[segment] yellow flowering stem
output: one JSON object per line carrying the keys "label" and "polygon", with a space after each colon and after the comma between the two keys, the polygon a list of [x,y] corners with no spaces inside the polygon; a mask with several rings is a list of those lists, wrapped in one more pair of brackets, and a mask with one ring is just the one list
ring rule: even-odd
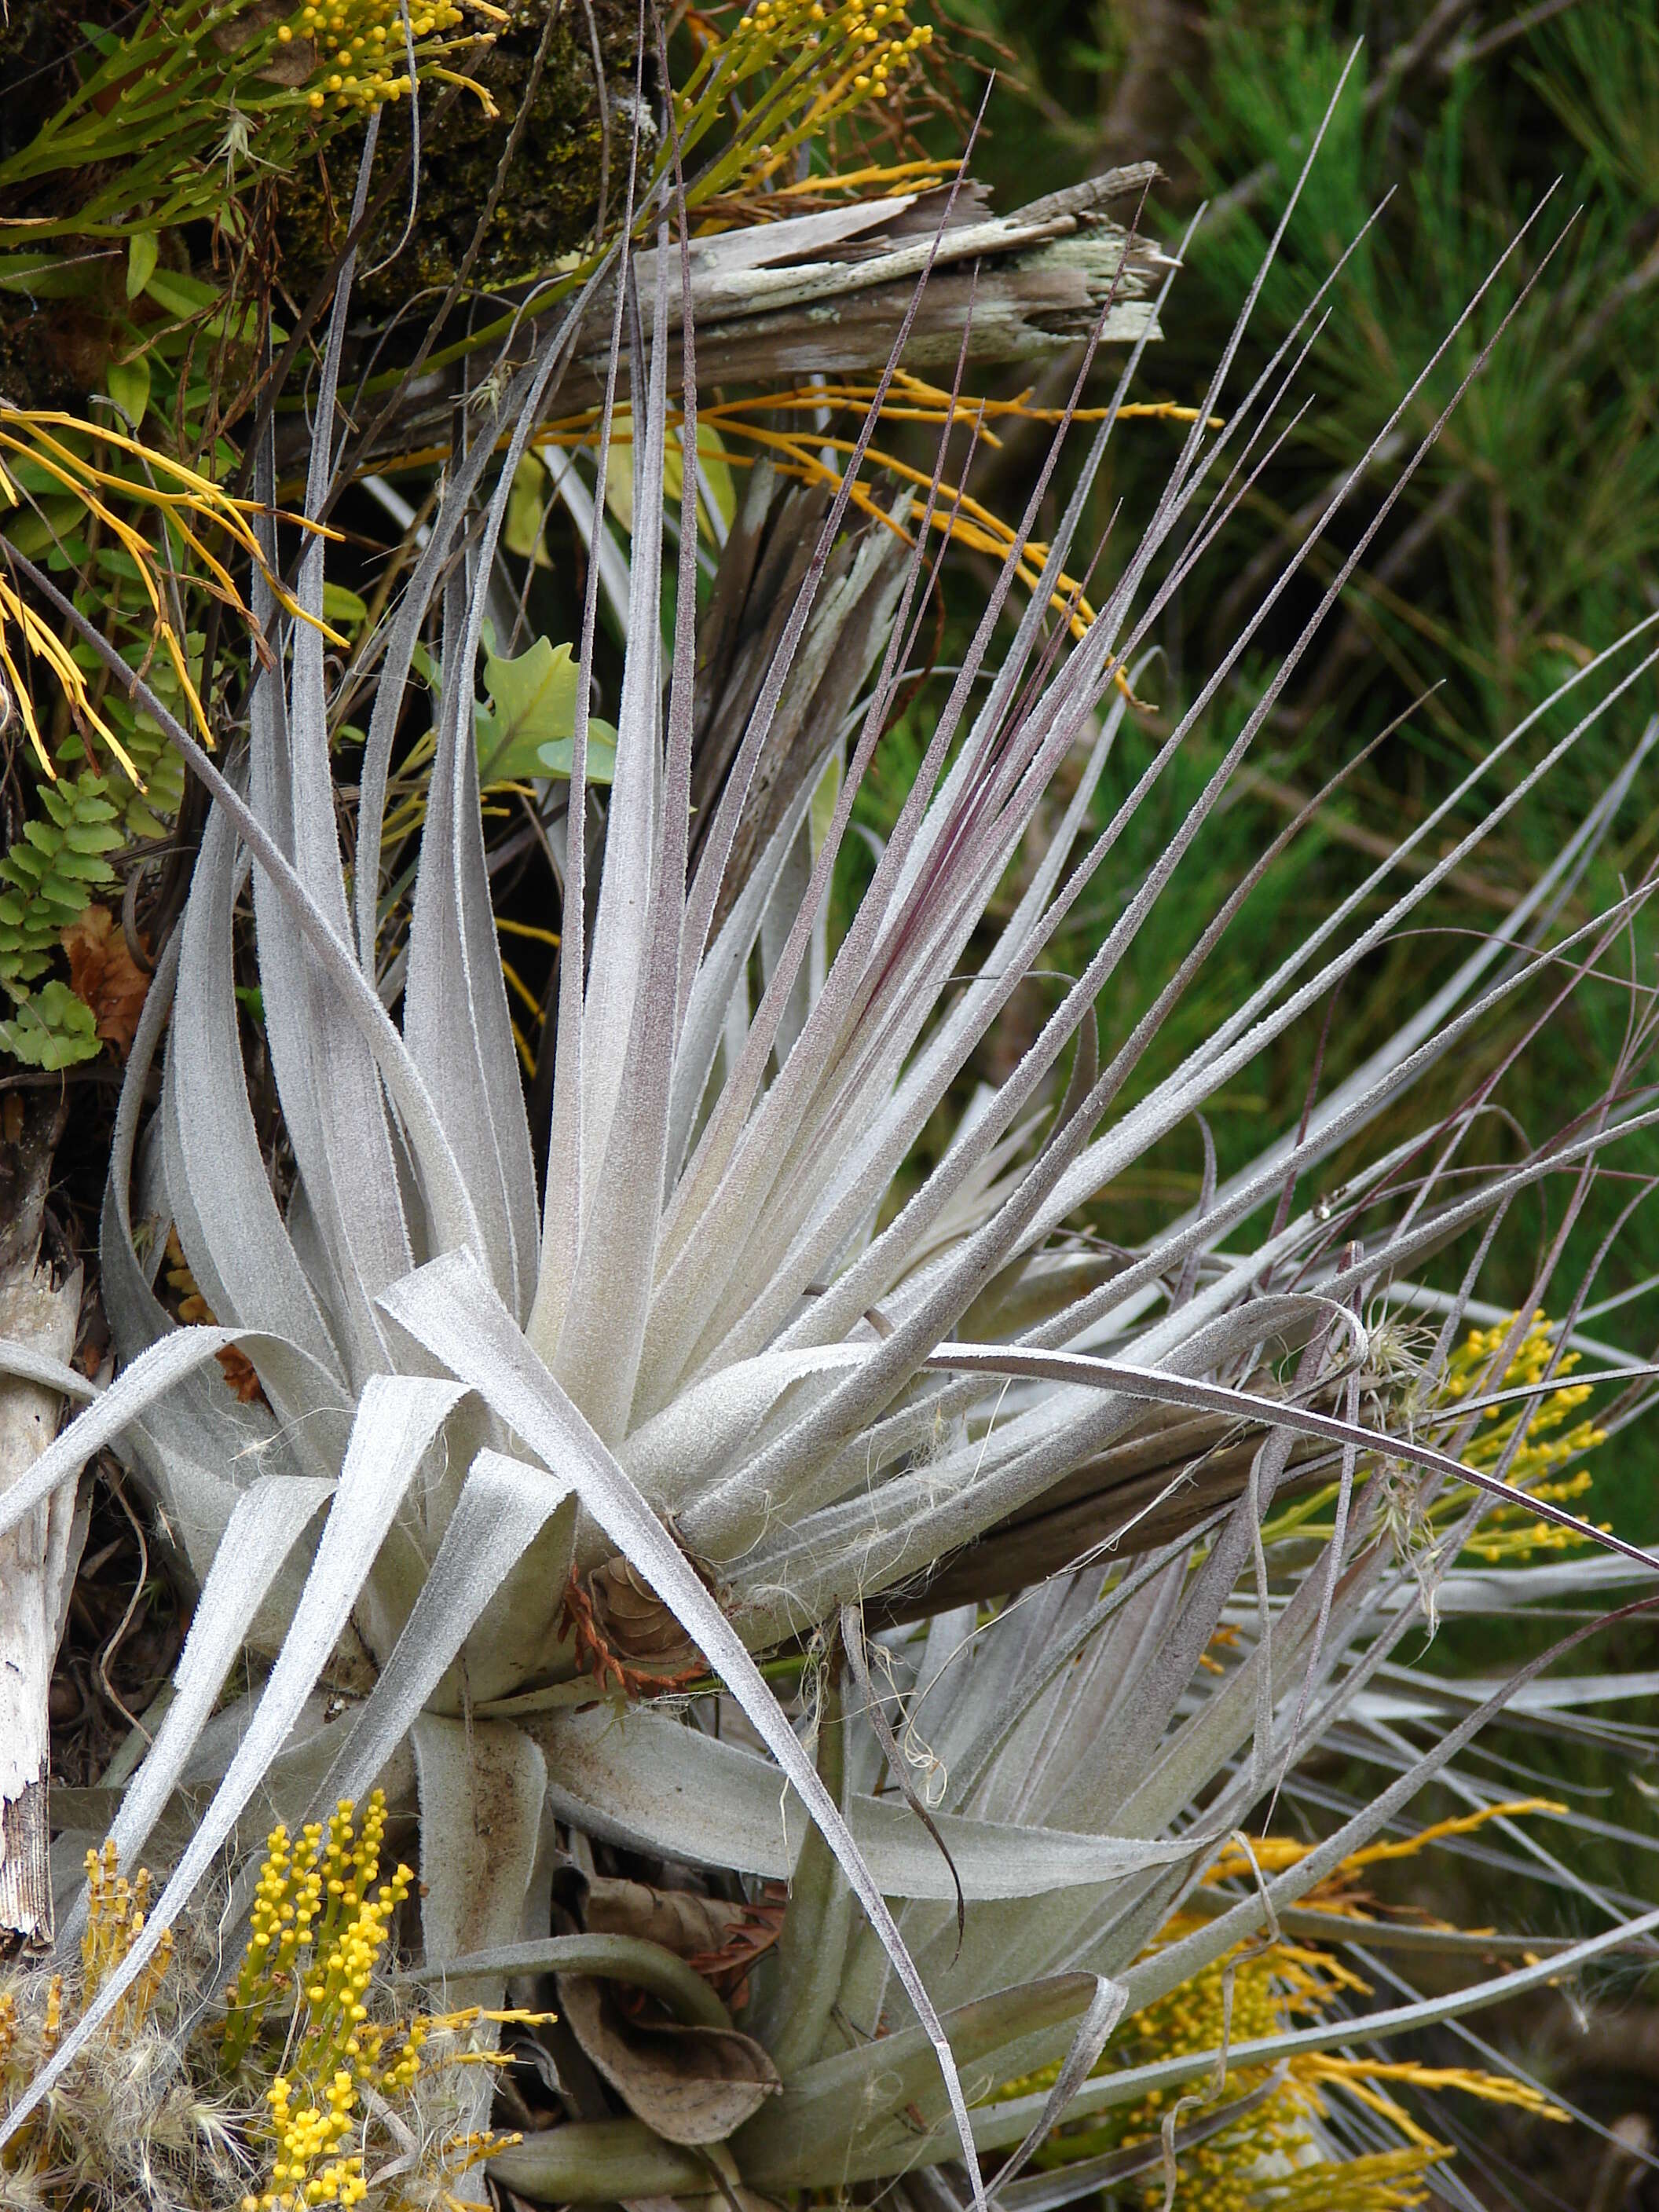
{"label": "yellow flowering stem", "polygon": [[779,189],[779,196],[800,196],[830,188],[839,189],[861,188],[872,184],[918,180],[928,183],[959,173],[964,166],[963,156],[921,157],[897,163],[868,166],[861,169],[794,179]]}
{"label": "yellow flowering stem", "polygon": [[[1541,1814],[1565,1817],[1569,1808],[1560,1802],[1535,1798],[1501,1802],[1429,1826],[1412,1837],[1369,1845],[1348,1856],[1332,1871],[1331,1882],[1345,1881],[1372,1864],[1412,1857],[1435,1843],[1472,1833],[1493,1820]],[[1279,1873],[1299,1863],[1318,1845],[1283,1838],[1251,1838],[1251,1850],[1264,1872]],[[1220,1854],[1201,1878],[1206,1885],[1241,1877],[1251,1871],[1250,1863],[1241,1850],[1229,1850]]]}

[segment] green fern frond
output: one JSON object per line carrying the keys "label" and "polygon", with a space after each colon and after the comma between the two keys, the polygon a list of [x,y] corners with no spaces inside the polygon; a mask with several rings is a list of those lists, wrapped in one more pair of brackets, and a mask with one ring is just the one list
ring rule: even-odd
{"label": "green fern frond", "polygon": [[53,977],[36,994],[18,996],[15,1018],[0,1022],[0,1048],[26,1065],[53,1072],[95,1057],[101,1048],[94,1012],[62,981]]}
{"label": "green fern frond", "polygon": [[0,1022],[0,1048],[28,1066],[55,1071],[94,1057],[101,1048],[93,1011],[58,976],[50,977],[37,992],[27,988],[46,975],[67,928],[101,890],[117,880],[106,855],[125,842],[118,812],[103,776],[84,771],[78,778],[37,787],[38,811],[0,860],[0,983],[15,1005],[12,1018]]}
{"label": "green fern frond", "polygon": [[149,718],[140,714],[126,739],[143,781],[143,790],[132,789],[125,793],[124,828],[132,839],[164,836],[176,819],[184,796],[185,769],[182,758]]}
{"label": "green fern frond", "polygon": [[117,877],[106,855],[123,843],[118,808],[112,801],[105,777],[85,772],[72,783],[66,779],[37,787],[40,812],[24,824],[23,832],[0,861],[0,984],[20,997],[19,986],[33,982],[46,972],[63,931],[84,910],[96,890],[113,884]]}
{"label": "green fern frond", "polygon": [[122,842],[118,807],[113,806],[104,776],[83,775],[37,786],[40,812],[22,825],[22,834],[0,860],[0,980],[15,998],[19,986],[45,975],[63,931],[82,913],[94,892],[115,882],[115,872],[104,856]]}
{"label": "green fern frond", "polygon": [[[138,772],[140,784],[131,785],[124,776],[110,781],[107,792],[118,808],[122,842],[165,837],[175,820],[183,798],[185,775],[183,760],[151,716],[132,708],[112,692],[103,702],[103,710]],[[78,737],[58,755],[61,764],[69,765],[75,757],[85,757]]]}

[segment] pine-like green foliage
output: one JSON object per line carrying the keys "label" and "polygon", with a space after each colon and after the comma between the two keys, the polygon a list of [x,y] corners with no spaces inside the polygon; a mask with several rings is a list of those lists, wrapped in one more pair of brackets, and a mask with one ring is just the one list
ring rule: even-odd
{"label": "pine-like green foliage", "polygon": [[[1534,227],[1402,426],[1416,440],[1509,310],[1515,318],[1425,465],[1406,489],[1271,719],[1206,862],[1191,864],[1194,903],[1210,904],[1353,744],[1408,716],[1321,814],[1328,841],[1282,902],[1258,902],[1251,947],[1282,944],[1366,842],[1416,817],[1441,781],[1613,637],[1659,582],[1659,441],[1653,436],[1651,364],[1659,348],[1659,263],[1651,238],[1659,173],[1659,36],[1650,12],[1602,0],[1479,21],[1421,1],[1338,8],[1316,0],[1221,1],[1182,12],[1104,0],[1082,9],[1054,1],[961,0],[961,11],[1012,49],[975,167],[1005,187],[1058,186],[1097,149],[1103,117],[1115,159],[1155,155],[1169,172],[1145,218],[1167,241],[1207,202],[1185,254],[1181,303],[1148,367],[1157,389],[1184,400],[1198,393],[1355,40],[1359,57],[1267,281],[1241,359],[1259,368],[1349,241],[1371,224],[1339,282],[1306,374],[1313,400],[1230,519],[1210,588],[1185,590],[1166,613],[1144,687],[1170,720],[1184,708],[1244,611],[1303,544],[1329,488],[1368,451],[1381,392],[1400,390],[1529,216]],[[1491,929],[1625,758],[1653,702],[1639,690],[1590,734],[1544,799],[1443,886],[1427,930],[1382,954],[1365,988],[1348,994],[1325,1042],[1324,1080],[1364,1056],[1427,965],[1449,970]],[[1622,1024],[1622,1001],[1593,991],[1530,1048],[1510,1103],[1529,1124]],[[1319,1043],[1314,1024],[1288,1050],[1266,1057],[1212,1123],[1223,1174],[1250,1154],[1261,1112],[1296,1112]],[[1226,746],[1273,665],[1270,655],[1248,659],[1212,706],[1185,770],[1197,780]],[[1608,848],[1568,911],[1584,912],[1652,858],[1659,823],[1650,799]],[[1393,450],[1375,456],[1352,521],[1310,555],[1309,578],[1322,584],[1395,483]],[[1659,1276],[1659,1214],[1643,1207],[1621,1228],[1610,1292]],[[1537,1224],[1515,1221],[1494,1247],[1498,1297],[1526,1297]],[[1651,1447],[1635,1438],[1615,1496],[1641,1528],[1653,1527]],[[1164,943],[1149,939],[1125,966],[1123,1011],[1150,999],[1168,964]],[[1142,1182],[1115,1194],[1099,1226],[1120,1239],[1140,1235],[1156,1197]],[[1610,1185],[1591,1194],[1570,1249],[1585,1263],[1624,1203]],[[1103,502],[1150,489],[1158,457],[1127,447]],[[1497,1064],[1515,1033],[1499,1018],[1458,1065],[1459,1083]],[[1195,1194],[1200,1162],[1190,1144],[1162,1164]],[[1652,923],[1635,918],[1631,958],[1651,975]],[[1207,993],[1173,1016],[1172,1031],[1210,1018]],[[1650,1338],[1659,1315],[1650,1291],[1631,1308]],[[1287,630],[1310,603],[1300,583],[1286,597]],[[1129,780],[1130,768],[1102,793],[1108,811]]]}

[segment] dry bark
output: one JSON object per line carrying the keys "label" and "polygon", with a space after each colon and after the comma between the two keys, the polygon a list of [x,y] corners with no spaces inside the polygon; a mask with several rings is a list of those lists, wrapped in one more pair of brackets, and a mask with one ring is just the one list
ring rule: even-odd
{"label": "dry bark", "polygon": [[[1109,204],[1133,211],[1156,172],[1147,163],[1115,170],[1000,218],[986,213],[979,187],[964,185],[948,210],[945,192],[899,196],[724,233],[692,243],[690,295],[699,386],[794,382],[814,374],[871,377],[885,368],[924,270],[930,272],[901,358],[906,369],[950,374],[966,337],[972,369],[1037,364],[1086,337],[1115,345],[1158,335],[1151,290],[1166,264],[1158,249],[1103,213]],[[454,389],[450,371],[433,371],[411,380],[372,453],[359,460],[449,437]],[[571,414],[603,399],[611,313],[602,292],[587,313],[587,337],[549,403],[553,415]],[[683,385],[680,282],[677,249],[669,279],[669,389]],[[549,333],[548,321],[526,319],[508,340],[512,363],[524,362]],[[297,419],[279,442],[280,471],[291,474],[308,447],[308,429]],[[653,316],[654,253],[635,259],[641,312],[647,331]]]}
{"label": "dry bark", "polygon": [[[74,1485],[68,1483],[0,1540],[0,1954],[48,1948],[53,1934],[47,1814],[50,1681],[86,1527]],[[0,1152],[0,1187],[6,1209],[0,1219],[0,1340],[64,1364],[75,1349],[81,1300],[80,1269],[59,1285],[37,1260],[40,1224],[58,1128],[58,1116],[35,1115]],[[57,1433],[64,1407],[57,1391],[14,1376],[0,1376],[0,1492],[22,1478]]]}

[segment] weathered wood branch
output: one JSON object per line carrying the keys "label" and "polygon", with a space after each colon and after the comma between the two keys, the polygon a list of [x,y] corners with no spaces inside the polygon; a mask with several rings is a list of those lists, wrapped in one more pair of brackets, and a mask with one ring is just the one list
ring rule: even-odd
{"label": "weathered wood branch", "polygon": [[[1097,178],[1004,217],[987,215],[979,187],[964,185],[946,222],[944,191],[905,195],[745,228],[695,242],[690,256],[698,386],[765,384],[820,374],[872,377],[885,367],[922,273],[932,270],[901,360],[916,374],[953,369],[966,335],[972,371],[1037,364],[1097,332],[1110,345],[1158,336],[1152,291],[1170,264],[1156,246],[1104,215],[1108,204],[1139,200],[1155,172],[1143,163]],[[454,391],[448,371],[413,381],[372,459],[448,439]],[[603,398],[611,311],[601,296],[589,313],[590,337],[548,404],[556,417],[596,404]],[[670,390],[683,384],[678,268],[670,266]],[[527,317],[509,344],[513,366],[528,358],[549,325]],[[635,259],[641,314],[648,331],[653,313],[654,252]],[[305,451],[307,431],[295,422],[283,443],[283,469],[293,470]]]}
{"label": "weathered wood branch", "polygon": [[[0,1954],[49,1948],[53,1933],[47,1814],[50,1682],[86,1528],[74,1484],[64,1485],[0,1540]],[[41,1213],[60,1121],[43,1116],[4,1149],[0,1180],[9,1206],[0,1240],[0,1338],[65,1364],[75,1349],[81,1301],[80,1269],[58,1285],[36,1261]],[[0,1376],[0,1493],[21,1479],[57,1433],[64,1405],[56,1391],[15,1378]]]}

